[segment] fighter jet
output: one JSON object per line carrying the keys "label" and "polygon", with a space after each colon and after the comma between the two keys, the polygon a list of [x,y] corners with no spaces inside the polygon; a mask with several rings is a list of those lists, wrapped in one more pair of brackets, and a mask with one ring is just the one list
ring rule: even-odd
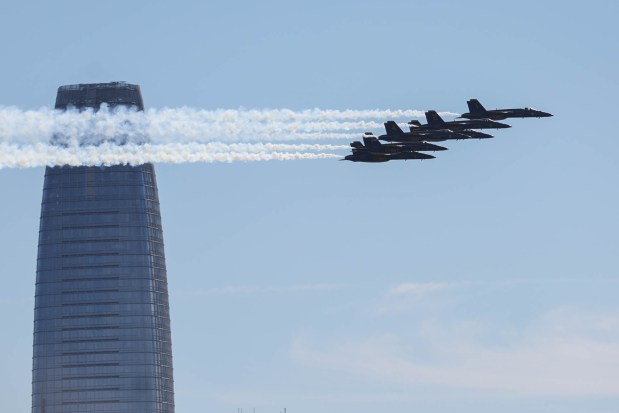
{"label": "fighter jet", "polygon": [[530,108],[502,109],[486,110],[477,99],[471,99],[467,101],[469,112],[463,114],[459,117],[469,119],[480,119],[503,120],[509,118],[551,117],[553,115],[549,113]]}
{"label": "fighter jet", "polygon": [[[426,159],[431,159],[435,158],[434,156],[418,152],[412,149],[410,145],[399,145],[391,144],[383,145],[369,132],[364,135],[365,147],[361,142],[357,141],[351,143],[352,151],[352,155],[347,155],[343,160],[347,160],[355,162],[386,162],[391,160]],[[447,149],[436,145],[432,145],[437,150]]]}
{"label": "fighter jet", "polygon": [[437,112],[433,110],[425,111],[425,115],[427,120],[427,125],[422,125],[422,127],[441,129],[447,128],[456,131],[463,131],[473,129],[496,129],[509,128],[512,126],[494,121],[489,119],[471,119],[456,121],[450,121],[446,122],[439,116]]}
{"label": "fighter jet", "polygon": [[464,133],[454,131],[447,128],[423,128],[423,124],[421,128],[410,128],[410,132],[405,132],[393,121],[388,121],[384,123],[386,134],[378,137],[379,140],[404,143],[423,142],[439,142],[448,140],[469,139],[472,138]]}

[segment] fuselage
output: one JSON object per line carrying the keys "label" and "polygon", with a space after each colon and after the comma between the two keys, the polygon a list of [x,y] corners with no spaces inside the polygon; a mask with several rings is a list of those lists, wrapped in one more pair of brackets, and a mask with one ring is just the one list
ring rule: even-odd
{"label": "fuselage", "polygon": [[497,129],[510,128],[511,126],[503,123],[497,122],[493,120],[485,118],[480,119],[470,119],[459,121],[453,121],[445,122],[445,126],[452,130],[457,131],[462,131],[472,129]]}
{"label": "fuselage", "polygon": [[495,137],[493,135],[477,131],[471,130],[463,130],[465,131],[461,132],[467,135],[472,139],[486,139]]}
{"label": "fuselage", "polygon": [[470,137],[465,134],[447,129],[421,129],[418,127],[412,127],[410,132],[404,132],[400,134],[387,134],[379,136],[377,139],[390,142],[410,143],[433,142],[441,142],[451,140],[470,139]]}
{"label": "fuselage", "polygon": [[386,162],[390,160],[399,160],[416,159],[420,160],[427,159],[431,159],[435,158],[434,156],[413,151],[401,150],[394,152],[387,153],[383,152],[378,152],[371,149],[353,149],[353,155],[348,155],[343,159],[355,162],[371,162],[375,163],[382,162]]}
{"label": "fuselage", "polygon": [[410,142],[412,143],[389,144],[385,144],[381,146],[393,146],[394,148],[398,148],[407,150],[412,151],[432,151],[430,152],[448,150],[448,148],[442,146],[436,145],[426,142]]}
{"label": "fuselage", "polygon": [[368,162],[375,163],[386,162],[390,160],[386,155],[374,155],[367,153],[353,153],[355,154],[344,156],[344,160],[355,162]]}
{"label": "fuselage", "polygon": [[489,110],[484,112],[466,113],[462,114],[460,118],[473,119],[488,119],[497,121],[498,120],[504,120],[510,118],[530,118],[537,117],[535,118],[549,117],[553,116],[552,114],[534,109],[528,108],[518,108],[516,109],[503,109]]}
{"label": "fuselage", "polygon": [[428,159],[433,159],[436,157],[435,156],[423,153],[416,152],[412,151],[414,152],[403,152],[397,153],[390,155],[392,160],[393,159],[402,160],[415,159],[419,160]]}

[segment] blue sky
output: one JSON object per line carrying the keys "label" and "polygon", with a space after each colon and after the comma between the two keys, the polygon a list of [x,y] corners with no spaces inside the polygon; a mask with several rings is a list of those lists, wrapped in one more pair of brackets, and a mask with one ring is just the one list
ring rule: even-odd
{"label": "blue sky", "polygon": [[[32,109],[52,105],[60,84],[124,80],[141,85],[146,107],[341,109],[432,109],[463,113],[467,99],[476,97],[488,108],[533,106],[556,114],[550,119],[514,120],[492,140],[453,143],[433,161],[365,165],[326,160],[217,164],[157,165],[171,299],[177,411],[233,412],[238,407],[259,412],[371,412],[393,410],[434,412],[616,412],[619,405],[619,320],[617,258],[619,254],[618,142],[616,128],[619,62],[616,2],[405,2],[190,2],[7,2],[0,13],[0,34],[4,40],[0,77],[0,105]],[[30,404],[31,352],[38,221],[44,169],[0,169],[2,278],[5,286],[0,292],[1,354],[0,397],[6,412],[28,411]]]}

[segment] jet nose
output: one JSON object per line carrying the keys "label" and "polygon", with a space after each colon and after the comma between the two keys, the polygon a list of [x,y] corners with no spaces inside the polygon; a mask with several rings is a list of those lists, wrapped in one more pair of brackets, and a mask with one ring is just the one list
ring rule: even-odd
{"label": "jet nose", "polygon": [[553,117],[553,114],[545,112],[541,112],[541,117]]}

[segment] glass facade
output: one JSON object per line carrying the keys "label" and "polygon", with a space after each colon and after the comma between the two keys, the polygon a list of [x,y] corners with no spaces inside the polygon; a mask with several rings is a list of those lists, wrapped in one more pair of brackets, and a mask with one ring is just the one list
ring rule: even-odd
{"label": "glass facade", "polygon": [[[36,284],[34,339],[32,413],[110,412],[137,413],[174,413],[174,405],[170,323],[164,250],[156,181],[153,164],[136,166],[84,167],[46,167],[41,214]],[[70,104],[81,107],[80,94],[74,94]],[[113,83],[107,88],[97,85],[109,95],[119,83]],[[88,85],[77,85],[88,90]],[[139,104],[131,101],[124,104]]]}

